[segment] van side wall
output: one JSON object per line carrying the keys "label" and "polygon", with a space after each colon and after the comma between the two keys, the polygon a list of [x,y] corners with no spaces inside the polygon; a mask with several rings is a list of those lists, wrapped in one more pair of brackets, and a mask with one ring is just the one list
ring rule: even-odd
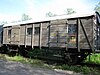
{"label": "van side wall", "polygon": [[[13,45],[26,46],[24,47],[28,46],[31,46],[33,48],[36,46],[41,48],[42,47],[48,47],[49,32],[49,28],[48,28],[50,24],[51,20],[49,23],[49,21],[47,22],[43,22],[35,23],[20,25],[12,26],[8,27],[4,27],[3,38],[3,44]],[[78,28],[79,32],[77,32],[76,41],[76,47],[74,48],[77,48],[77,44],[79,40],[79,43],[80,49],[91,49],[89,45],[90,42],[90,44],[93,48],[94,42],[94,31],[93,16],[91,16],[89,17],[78,18],[72,19],[68,19],[68,24],[66,25],[76,24],[77,26],[77,30]],[[11,30],[11,37],[7,37],[10,35],[10,31],[9,30]],[[66,19],[65,18],[65,22],[63,19],[62,22],[64,21],[65,23]],[[9,35],[8,32],[8,30],[9,31]],[[68,40],[67,38],[66,40]],[[87,41],[88,39],[88,43]]]}

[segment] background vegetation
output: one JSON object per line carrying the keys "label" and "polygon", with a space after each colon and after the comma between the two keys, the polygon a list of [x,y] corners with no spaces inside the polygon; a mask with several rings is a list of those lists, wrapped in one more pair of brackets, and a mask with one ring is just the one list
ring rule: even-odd
{"label": "background vegetation", "polygon": [[100,54],[95,54],[91,55],[91,59],[89,60],[88,61],[89,57],[87,57],[87,58],[82,64],[76,65],[70,65],[59,63],[56,62],[58,61],[51,63],[49,62],[53,62],[51,60],[49,61],[40,60],[38,59],[26,58],[19,55],[12,57],[9,56],[4,54],[0,54],[0,59],[5,60],[7,60],[19,62],[32,65],[33,66],[43,67],[51,69],[57,69],[68,70],[72,71],[77,72],[88,75],[100,75]]}

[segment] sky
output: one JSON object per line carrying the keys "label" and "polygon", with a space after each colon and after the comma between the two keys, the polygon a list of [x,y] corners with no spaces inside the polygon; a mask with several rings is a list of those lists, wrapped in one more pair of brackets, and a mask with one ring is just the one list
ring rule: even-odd
{"label": "sky", "polygon": [[27,14],[28,15],[34,19],[42,18],[46,17],[46,13],[50,12],[54,13],[58,15],[65,14],[65,10],[68,8],[72,8],[75,12],[76,10],[76,13],[80,13],[93,12],[95,7],[100,1],[100,0],[0,0],[0,22],[2,21],[6,21],[8,22],[20,20],[23,13]]}

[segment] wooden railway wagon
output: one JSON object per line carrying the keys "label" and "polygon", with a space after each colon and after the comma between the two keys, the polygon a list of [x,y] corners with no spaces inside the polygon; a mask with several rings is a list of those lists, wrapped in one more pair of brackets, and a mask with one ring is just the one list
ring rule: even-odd
{"label": "wooden railway wagon", "polygon": [[37,47],[41,49],[42,48],[48,48],[49,50],[52,49],[55,51],[60,49],[64,51],[64,58],[67,62],[72,64],[83,61],[86,57],[89,54],[93,52],[100,52],[100,30],[100,17],[99,13],[96,12],[95,14],[79,15],[76,16],[76,15],[63,16],[51,18],[45,20],[35,21],[27,21],[19,23],[5,24],[3,27],[3,46],[10,50],[11,51],[15,51],[19,49],[20,48],[35,48]]}

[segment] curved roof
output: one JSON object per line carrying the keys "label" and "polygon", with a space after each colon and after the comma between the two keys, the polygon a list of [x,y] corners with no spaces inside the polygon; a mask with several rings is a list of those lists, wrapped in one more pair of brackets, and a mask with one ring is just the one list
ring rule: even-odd
{"label": "curved roof", "polygon": [[81,14],[76,13],[75,14],[67,15],[61,15],[53,17],[44,18],[40,18],[38,19],[25,21],[14,23],[4,24],[3,27],[11,26],[15,25],[19,25],[31,23],[41,22],[54,20],[61,19],[67,19],[74,18],[85,17],[95,15],[95,13],[89,13],[83,14],[79,13]]}

